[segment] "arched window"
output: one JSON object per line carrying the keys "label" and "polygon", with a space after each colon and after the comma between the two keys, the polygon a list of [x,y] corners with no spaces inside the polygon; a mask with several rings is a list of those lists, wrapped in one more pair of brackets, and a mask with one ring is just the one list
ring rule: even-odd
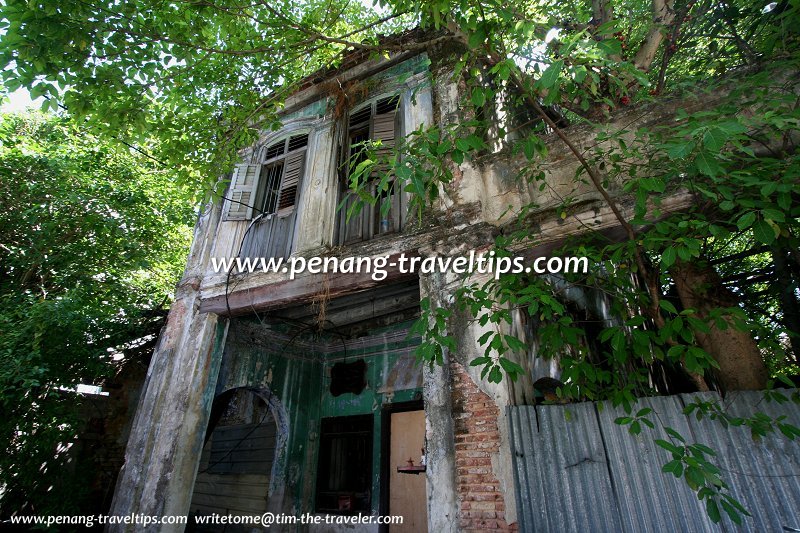
{"label": "arched window", "polygon": [[297,201],[301,183],[304,175],[309,133],[290,135],[268,145],[263,152],[263,161],[255,164],[240,164],[235,167],[223,211],[223,220],[248,220],[260,214],[283,214],[293,211]]}
{"label": "arched window", "polygon": [[211,417],[196,479],[190,508],[192,513],[198,515],[218,514],[251,515],[265,513],[268,507],[268,496],[272,479],[273,467],[280,443],[279,432],[272,406],[259,395],[245,388],[238,388],[226,392],[215,398],[211,413]]}

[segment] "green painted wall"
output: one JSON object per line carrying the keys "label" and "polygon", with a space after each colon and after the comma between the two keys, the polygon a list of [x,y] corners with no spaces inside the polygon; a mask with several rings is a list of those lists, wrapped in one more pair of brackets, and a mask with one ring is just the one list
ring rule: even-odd
{"label": "green painted wall", "polygon": [[[256,322],[236,318],[231,324],[223,353],[223,358],[216,394],[238,387],[253,387],[266,390],[278,400],[287,413],[288,437],[281,480],[286,486],[283,509],[296,513],[313,512],[318,453],[319,421],[325,417],[374,414],[373,461],[372,511],[376,515],[379,511],[382,407],[388,404],[411,401],[421,397],[421,388],[378,392],[399,358],[411,354],[420,340],[407,338],[408,322],[372,331],[368,337],[344,341],[337,336],[290,335],[278,328],[271,329]],[[363,358],[367,364],[367,387],[358,395],[346,393],[334,398],[330,393],[330,369],[339,361],[352,362]]]}
{"label": "green painted wall", "polygon": [[[370,78],[368,83],[373,86],[375,90],[380,91],[380,88],[385,85],[390,85],[395,82],[403,80],[407,77],[428,71],[430,61],[427,55],[424,53],[411,58],[377,74]],[[326,115],[330,110],[330,106],[334,104],[332,99],[322,98],[298,110],[288,114],[282,117],[282,122],[286,123],[296,120],[306,118],[320,118]]]}
{"label": "green painted wall", "polygon": [[[407,339],[407,332],[411,325],[410,321],[374,331],[362,346],[329,352],[323,363],[323,375],[324,385],[321,398],[320,417],[350,416],[373,413],[372,494],[372,513],[378,515],[380,491],[382,407],[388,404],[406,402],[421,398],[421,388],[416,388],[385,393],[378,392],[399,357],[410,354],[419,343],[419,338]],[[334,398],[329,392],[330,370],[336,362],[345,361],[352,362],[363,358],[367,363],[367,387],[358,395],[346,393]],[[330,345],[336,350],[342,343],[335,341]]]}

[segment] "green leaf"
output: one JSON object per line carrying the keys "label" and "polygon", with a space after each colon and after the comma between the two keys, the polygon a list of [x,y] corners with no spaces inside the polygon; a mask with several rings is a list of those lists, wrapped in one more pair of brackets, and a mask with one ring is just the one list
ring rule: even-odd
{"label": "green leaf", "polygon": [[681,460],[675,459],[662,466],[662,472],[671,473],[677,478],[681,476],[683,472],[683,464]]}
{"label": "green leaf", "polygon": [[716,453],[714,450],[707,446],[699,443],[695,443],[692,447],[704,453],[715,457]]}
{"label": "green leaf", "polygon": [[485,148],[486,146],[482,139],[477,134],[472,134],[466,138],[466,142],[472,149],[476,150],[480,150]]}
{"label": "green leaf", "polygon": [[677,431],[670,427],[666,427],[664,428],[667,434],[683,443],[685,443],[686,442],[684,437],[679,433]]}
{"label": "green leaf", "polygon": [[481,356],[483,357],[478,357],[474,359],[470,362],[470,366],[481,366],[491,362],[491,358],[487,356]]}
{"label": "green leaf", "polygon": [[480,107],[484,105],[485,101],[485,94],[482,88],[478,87],[474,87],[472,91],[471,99],[472,103],[475,107]]}
{"label": "green leaf", "polygon": [[549,89],[555,86],[564,64],[564,60],[558,60],[547,67],[537,82],[540,87],[544,89]]}
{"label": "green leaf", "polygon": [[508,64],[508,63],[504,61],[498,65],[498,69],[497,73],[501,80],[506,81],[510,77],[511,69]]}
{"label": "green leaf", "polygon": [[765,220],[775,222],[784,222],[785,218],[783,212],[775,209],[766,208],[761,210],[761,213],[765,219]]}
{"label": "green leaf", "polygon": [[516,337],[511,335],[504,335],[504,339],[511,350],[519,352],[526,352],[528,349],[528,345]]}
{"label": "green leaf", "polygon": [[517,377],[515,376],[525,373],[524,369],[516,363],[504,357],[500,357],[499,362],[503,370],[504,370],[511,376]]}
{"label": "green leaf", "polygon": [[674,305],[668,300],[664,299],[660,299],[662,300],[659,300],[659,307],[663,310],[670,313],[674,314],[678,314],[678,312]]}
{"label": "green leaf", "polygon": [[741,216],[737,222],[737,226],[740,230],[744,230],[752,225],[756,219],[756,215],[754,212],[750,211]]}
{"label": "green leaf", "polygon": [[762,196],[768,197],[774,193],[777,189],[778,183],[773,181],[768,183],[761,187],[760,192]]}
{"label": "green leaf", "polygon": [[701,173],[713,178],[720,174],[723,170],[717,161],[712,155],[705,151],[701,151],[696,155],[695,162],[698,169]]}
{"label": "green leaf", "polygon": [[493,335],[495,335],[495,332],[490,330],[490,331],[485,332],[478,340],[478,344],[482,346],[486,344]]}
{"label": "green leaf", "polygon": [[727,121],[718,123],[715,127],[724,131],[726,134],[731,135],[746,133],[748,130],[748,128],[739,122],[734,120],[730,120],[732,121]]}
{"label": "green leaf", "polygon": [[[454,141],[457,149],[463,153],[469,152],[472,148],[465,138],[459,138]],[[455,152],[453,156],[455,160]]]}
{"label": "green leaf", "polygon": [[772,244],[775,240],[776,236],[772,226],[764,220],[758,220],[752,227],[754,238],[759,242],[766,244]]}
{"label": "green leaf", "polygon": [[706,511],[710,519],[715,523],[719,523],[721,519],[720,511],[716,501],[710,497],[706,499]]}
{"label": "green leaf", "polygon": [[723,509],[731,520],[737,525],[741,525],[743,522],[741,514],[726,500],[722,500],[720,503]]}
{"label": "green leaf", "polygon": [[693,151],[695,146],[694,142],[690,141],[679,143],[669,145],[666,150],[669,158],[673,160],[686,158]]}
{"label": "green leaf", "polygon": [[618,56],[622,54],[622,43],[616,39],[603,39],[605,40],[597,41],[597,45],[600,50],[603,51],[606,56],[610,57],[614,56]]}
{"label": "green leaf", "polygon": [[683,455],[683,449],[669,442],[662,439],[656,439],[654,442],[660,447],[674,454],[679,455]]}
{"label": "green leaf", "polygon": [[470,48],[476,48],[480,46],[485,42],[486,38],[486,33],[483,27],[479,27],[474,33],[470,35],[468,40],[468,44]]}
{"label": "green leaf", "polygon": [[[661,265],[664,270],[669,269],[674,263],[676,259],[676,251],[673,247],[669,247],[664,250],[661,256]],[[661,300],[662,302],[665,300]]]}
{"label": "green leaf", "polygon": [[728,137],[728,133],[719,127],[712,127],[707,130],[703,136],[703,143],[706,149],[710,150],[712,152],[720,151],[727,141]]}

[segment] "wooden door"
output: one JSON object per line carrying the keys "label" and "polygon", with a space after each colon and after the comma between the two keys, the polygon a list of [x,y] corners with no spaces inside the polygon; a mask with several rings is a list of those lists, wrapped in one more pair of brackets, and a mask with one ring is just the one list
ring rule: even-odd
{"label": "wooden door", "polygon": [[407,465],[410,457],[415,465],[419,465],[425,436],[425,417],[423,409],[417,411],[397,412],[391,414],[390,438],[390,466],[389,515],[400,515],[404,517],[403,525],[390,525],[390,533],[419,533],[427,531],[427,511],[426,476],[424,472],[419,474],[397,473],[397,467]]}

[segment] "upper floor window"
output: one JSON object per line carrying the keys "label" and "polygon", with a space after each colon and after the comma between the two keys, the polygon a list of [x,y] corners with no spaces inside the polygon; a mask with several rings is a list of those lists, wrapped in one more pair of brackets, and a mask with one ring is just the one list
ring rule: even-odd
{"label": "upper floor window", "polygon": [[[342,166],[341,195],[347,195],[349,184],[347,178],[351,172],[364,158],[363,143],[367,141],[380,141],[379,156],[393,149],[399,128],[397,111],[400,99],[395,95],[374,100],[360,107],[355,108],[349,115],[347,126],[346,145],[341,152],[344,159]],[[378,180],[374,179],[368,186],[369,193],[379,200],[373,205],[367,205],[356,215],[347,220],[347,211],[356,198],[351,195],[340,210],[337,237],[338,244],[346,244],[370,239],[378,235],[401,230],[405,217],[403,195],[395,189],[392,181],[387,190],[377,190]],[[388,212],[381,212],[381,205],[385,200],[391,204]],[[377,178],[376,171],[373,177]]]}
{"label": "upper floor window", "polygon": [[255,164],[240,164],[235,167],[223,213],[223,220],[241,220],[250,219],[259,214],[272,214],[285,215],[293,212],[298,198],[298,194],[304,173],[308,139],[308,133],[288,137],[269,145],[263,151],[263,162]]}
{"label": "upper floor window", "polygon": [[396,133],[396,112],[399,101],[399,96],[393,96],[375,101],[352,113],[349,118],[348,127],[348,170],[360,162],[359,154],[363,153],[360,149],[362,143],[369,140],[382,142],[379,151],[384,152],[389,150],[394,146]]}

